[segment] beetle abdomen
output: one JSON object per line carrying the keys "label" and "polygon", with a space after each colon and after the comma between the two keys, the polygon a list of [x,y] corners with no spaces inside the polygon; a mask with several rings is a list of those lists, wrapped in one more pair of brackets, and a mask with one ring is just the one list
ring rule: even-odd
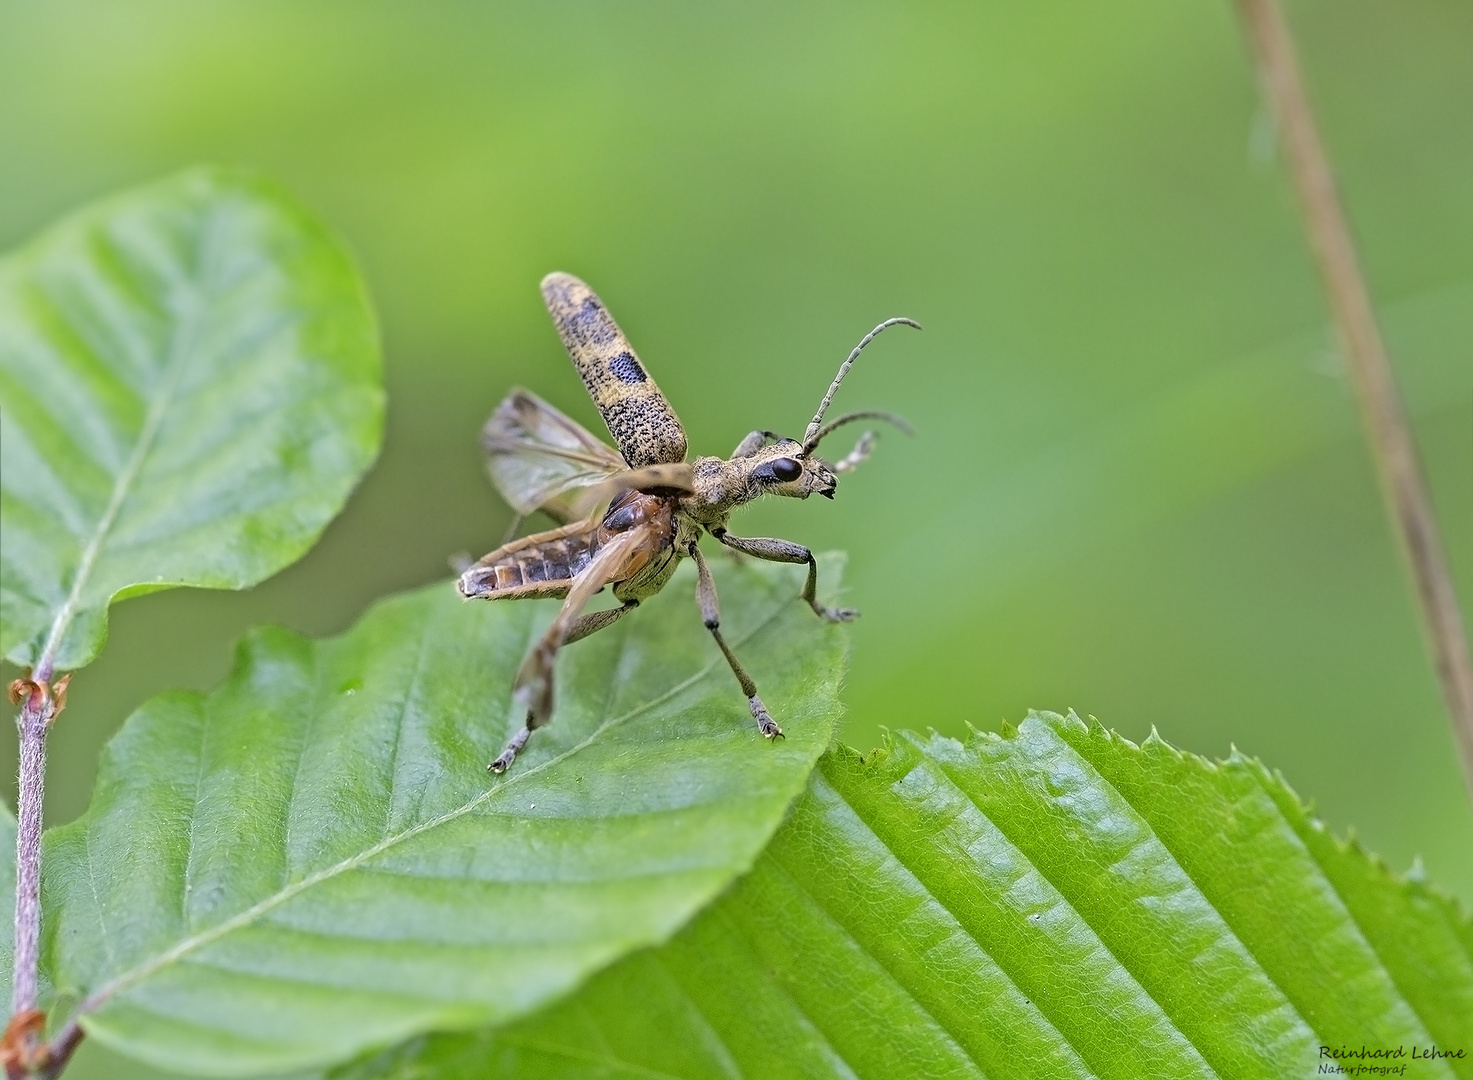
{"label": "beetle abdomen", "polygon": [[466,597],[491,598],[561,597],[566,595],[575,576],[588,565],[598,550],[598,528],[583,521],[564,528],[521,538],[495,550],[482,558],[462,575],[458,584],[460,592]]}

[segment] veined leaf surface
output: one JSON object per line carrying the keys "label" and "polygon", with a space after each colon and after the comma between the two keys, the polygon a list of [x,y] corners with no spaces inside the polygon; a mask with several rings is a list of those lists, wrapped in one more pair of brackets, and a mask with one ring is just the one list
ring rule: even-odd
{"label": "veined leaf surface", "polygon": [[383,401],[376,329],[364,288],[346,254],[320,227],[263,182],[202,169],[85,209],[0,263],[0,651],[8,660],[34,666],[45,652],[57,670],[75,669],[93,659],[105,640],[107,607],[115,599],[179,585],[243,589],[299,558],[317,538],[376,454],[382,429]]}
{"label": "veined leaf surface", "polygon": [[[343,636],[317,643],[277,629],[248,636],[231,679],[212,694],[170,694],[143,705],[108,747],[89,812],[48,835],[43,892],[48,968],[60,994],[81,997],[85,1031],[110,1046],[159,1066],[200,1074],[244,1076],[324,1064],[431,1029],[465,1029],[513,1019],[538,1007],[634,949],[663,941],[753,864],[832,736],[845,644],[842,630],[820,622],[798,598],[803,575],[794,568],[716,560],[725,629],[788,735],[770,745],[759,735],[735,680],[700,621],[690,572],[612,628],[568,648],[559,661],[559,711],[502,779],[485,770],[521,719],[510,711],[510,682],[550,605],[464,602],[448,582],[380,604]],[[836,584],[839,560],[824,558],[821,581]]]}
{"label": "veined leaf surface", "polygon": [[866,761],[842,747],[824,756],[795,812],[750,874],[663,948],[636,954],[594,979],[569,1000],[498,1032],[423,1038],[332,1074],[335,1080],[613,1080],[761,1078],[1276,1078],[1317,1076],[1321,1046],[1401,1050],[1402,1057],[1363,1063],[1401,1065],[1418,1080],[1473,1076],[1473,1059],[1412,1059],[1413,1051],[1473,1049],[1473,928],[1453,903],[1418,881],[1399,880],[1360,848],[1334,839],[1275,774],[1241,755],[1215,764],[1152,739],[1140,748],[1072,716],[1035,715],[1004,735],[977,734],[967,743],[904,732]]}

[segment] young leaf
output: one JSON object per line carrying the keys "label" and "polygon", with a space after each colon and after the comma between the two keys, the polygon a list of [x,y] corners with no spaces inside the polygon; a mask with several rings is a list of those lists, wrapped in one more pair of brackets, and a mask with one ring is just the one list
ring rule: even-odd
{"label": "young leaf", "polygon": [[383,411],[376,329],[364,288],[346,255],[318,226],[265,183],[215,171],[194,171],[82,211],[0,262],[0,544],[0,653],[17,664],[36,664],[45,651],[58,671],[89,663],[103,645],[108,604],[125,596],[181,585],[237,589],[256,583],[303,555],[337,511],[378,450]]}
{"label": "young leaf", "polygon": [[1408,1074],[1422,1078],[1473,1077],[1471,1058],[1411,1061],[1412,1048],[1473,1049],[1473,930],[1452,903],[1417,881],[1399,881],[1359,848],[1333,840],[1278,777],[1240,755],[1215,765],[1153,739],[1139,747],[1072,716],[1035,715],[1005,735],[976,734],[968,744],[903,732],[866,762],[844,748],[826,754],[791,818],[748,876],[663,948],[637,954],[598,976],[568,1001],[494,1033],[423,1038],[334,1073],[334,1080],[449,1080],[674,1077],[1281,1077],[1315,1075],[1322,1046],[1401,1050]]}
{"label": "young leaf", "polygon": [[[84,1030],[108,1045],[161,1067],[219,1076],[250,1075],[327,1063],[431,1029],[467,1029],[525,1015],[633,949],[663,941],[753,863],[832,736],[845,639],[798,600],[803,575],[792,567],[717,562],[724,625],[788,737],[769,744],[758,733],[730,670],[701,624],[689,572],[616,626],[568,648],[560,659],[558,712],[503,778],[485,770],[522,719],[510,711],[511,679],[548,611],[547,605],[463,602],[448,582],[378,605],[344,636],[316,643],[276,629],[248,636],[231,679],[214,693],[165,695],[142,706],[108,747],[87,815],[48,834],[44,883],[46,958],[58,992],[80,996]],[[823,559],[823,580],[836,583],[838,560]]]}

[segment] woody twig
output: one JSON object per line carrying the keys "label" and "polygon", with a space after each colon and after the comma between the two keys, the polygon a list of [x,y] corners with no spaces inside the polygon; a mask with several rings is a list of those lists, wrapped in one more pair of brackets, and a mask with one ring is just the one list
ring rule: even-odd
{"label": "woody twig", "polygon": [[11,703],[22,706],[17,721],[20,746],[20,760],[17,811],[17,872],[11,1020],[0,1047],[0,1057],[9,1076],[28,1076],[44,1065],[50,1055],[42,1040],[43,1023],[37,1023],[40,916],[40,864],[45,771],[45,742],[47,731],[65,706],[69,674],[53,682],[51,656],[48,650],[33,672],[9,685]]}

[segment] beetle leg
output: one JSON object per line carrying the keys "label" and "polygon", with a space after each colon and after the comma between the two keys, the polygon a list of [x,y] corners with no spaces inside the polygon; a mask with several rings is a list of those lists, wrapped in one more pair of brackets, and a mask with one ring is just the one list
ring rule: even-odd
{"label": "beetle leg", "polygon": [[731,453],[731,459],[750,457],[765,445],[767,433],[759,430],[748,433]]}
{"label": "beetle leg", "polygon": [[848,622],[859,614],[858,610],[847,608],[830,608],[820,604],[816,598],[817,565],[811,549],[797,543],[775,538],[744,538],[731,535],[723,528],[711,531],[713,535],[724,545],[736,551],[769,561],[797,564],[807,563],[808,570],[806,582],[801,595],[817,615],[831,622]]}
{"label": "beetle leg", "polygon": [[499,546],[503,547],[510,543],[516,536],[525,516],[519,512],[513,515]]}
{"label": "beetle leg", "polygon": [[529,712],[523,726],[507,743],[500,755],[487,766],[488,770],[496,774],[501,774],[509,767],[525,745],[534,726],[534,714]]}
{"label": "beetle leg", "polygon": [[587,637],[617,622],[620,618],[639,604],[639,600],[628,600],[620,607],[582,615],[570,630],[563,644],[568,645]]}
{"label": "beetle leg", "polygon": [[502,753],[487,767],[494,773],[504,772],[525,744],[531,731],[551,720],[554,703],[554,672],[557,653],[564,644],[588,635],[614,622],[633,605],[584,615],[582,610],[598,591],[617,575],[640,538],[636,531],[623,534],[605,546],[594,559],[575,579],[559,612],[519,669],[514,685],[513,699],[527,708],[527,716],[523,726],[511,739]]}
{"label": "beetle leg", "polygon": [[[615,623],[625,614],[638,605],[639,600],[626,601],[621,607],[581,615],[569,631],[562,644],[567,646]],[[508,743],[500,756],[488,766],[489,770],[498,774],[504,772],[527,742],[531,731],[545,723],[546,718],[539,720],[536,713],[529,710],[524,725]]]}
{"label": "beetle leg", "polygon": [[719,629],[720,620],[718,600],[713,577],[697,543],[692,541],[687,549],[696,564],[698,575],[697,597],[704,623],[727,661],[748,700],[749,709],[762,734],[769,739],[783,737],[783,732],[767,711],[758,694],[754,682],[726,643]]}

